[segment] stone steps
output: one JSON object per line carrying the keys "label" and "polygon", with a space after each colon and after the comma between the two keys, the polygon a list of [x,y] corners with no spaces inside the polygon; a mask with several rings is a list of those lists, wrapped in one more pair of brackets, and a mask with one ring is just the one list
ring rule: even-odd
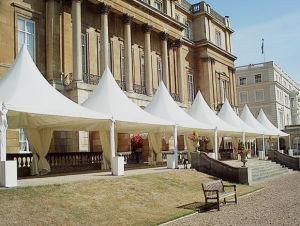
{"label": "stone steps", "polygon": [[280,175],[289,172],[289,169],[285,168],[284,168],[279,164],[273,163],[275,162],[265,161],[261,161],[263,162],[258,162],[257,164],[250,166],[251,170],[252,177],[252,181],[257,181],[263,179]]}

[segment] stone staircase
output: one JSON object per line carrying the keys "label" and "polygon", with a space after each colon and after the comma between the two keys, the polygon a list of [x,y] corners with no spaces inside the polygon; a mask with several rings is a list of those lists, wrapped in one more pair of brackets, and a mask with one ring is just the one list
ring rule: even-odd
{"label": "stone staircase", "polygon": [[288,173],[290,170],[287,168],[282,167],[281,165],[274,162],[268,161],[254,161],[256,162],[252,162],[252,164],[249,164],[249,168],[251,169],[252,181],[253,182],[255,182],[264,179],[276,176],[283,174]]}

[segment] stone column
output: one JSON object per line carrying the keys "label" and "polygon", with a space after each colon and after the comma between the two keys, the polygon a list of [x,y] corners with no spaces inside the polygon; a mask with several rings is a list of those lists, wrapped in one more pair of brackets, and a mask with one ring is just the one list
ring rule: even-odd
{"label": "stone column", "polygon": [[128,14],[124,14],[123,16],[124,30],[124,47],[125,63],[126,89],[127,92],[133,92],[133,85],[132,66],[132,52],[131,33],[131,28],[132,16],[131,18]]}
{"label": "stone column", "polygon": [[82,76],[82,59],[81,38],[81,1],[79,0],[72,0],[72,35],[73,55],[73,77],[74,81],[82,81],[83,77]]}
{"label": "stone column", "polygon": [[110,6],[103,3],[99,3],[99,8],[101,16],[101,25],[100,44],[100,74],[102,75],[106,67],[109,66],[109,42],[108,23],[108,14],[110,10]]}
{"label": "stone column", "polygon": [[151,58],[151,31],[152,27],[147,24],[144,24],[143,27],[142,27],[145,34],[144,54],[145,58],[145,71],[146,87],[146,91],[147,95],[152,96],[153,96],[152,77]]}
{"label": "stone column", "polygon": [[177,49],[176,51],[177,59],[177,75],[178,83],[179,93],[179,97],[181,102],[185,102],[184,89],[184,80],[186,76],[185,73],[183,60],[182,51],[182,44],[181,40],[176,40],[174,44]]}
{"label": "stone column", "polygon": [[54,66],[53,57],[54,53],[53,55],[54,49],[53,51],[54,37],[54,0],[47,0],[46,3],[46,61],[47,79],[52,82],[54,78],[54,72],[53,67]]}
{"label": "stone column", "polygon": [[163,81],[167,89],[169,90],[169,75],[168,58],[168,44],[167,42],[168,38],[168,34],[166,32],[162,32],[161,31],[160,36],[162,43],[162,57],[163,77]]}

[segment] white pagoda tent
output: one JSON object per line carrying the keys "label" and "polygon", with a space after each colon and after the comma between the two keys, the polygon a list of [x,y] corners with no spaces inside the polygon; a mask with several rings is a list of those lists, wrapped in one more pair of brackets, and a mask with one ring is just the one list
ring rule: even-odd
{"label": "white pagoda tent", "polygon": [[215,156],[217,159],[218,155],[218,135],[232,136],[236,136],[242,134],[243,131],[240,129],[235,127],[228,124],[216,115],[216,113],[210,108],[205,100],[202,95],[200,91],[198,91],[198,92],[193,103],[189,112],[190,117],[191,116],[198,121],[202,123],[206,123],[210,125],[214,128],[215,131],[214,136],[214,148]]}
{"label": "white pagoda tent", "polygon": [[[204,133],[213,132],[214,127],[208,124],[199,122],[193,118],[180,107],[173,99],[170,95],[163,82],[161,81],[159,86],[152,100],[148,105],[145,110],[150,113],[158,117],[171,121],[175,123],[173,138],[174,136],[174,145],[175,161],[177,161],[177,131],[181,134],[185,134],[185,135],[189,134],[195,130],[199,130]],[[160,137],[156,137],[156,142],[160,142]]]}
{"label": "white pagoda tent", "polygon": [[258,121],[253,115],[249,109],[247,105],[245,105],[241,114],[240,117],[247,125],[251,127],[257,131],[257,133],[262,133],[262,138],[263,140],[262,145],[263,143],[262,151],[265,152],[265,136],[276,136],[277,134],[273,131],[267,128]]}
{"label": "white pagoda tent", "polygon": [[285,137],[290,135],[288,134],[283,132],[273,125],[269,120],[262,109],[261,108],[258,117],[257,115],[257,120],[266,128],[270,131],[272,131],[274,137],[275,135],[278,139],[278,150],[280,149],[279,144],[279,137]]}
{"label": "white pagoda tent", "polygon": [[245,143],[245,136],[255,137],[258,135],[262,134],[262,132],[257,131],[249,126],[240,118],[238,116],[234,110],[232,108],[229,103],[227,99],[226,99],[218,115],[221,119],[232,126],[233,126],[240,129],[242,131],[243,135],[243,143]]}
{"label": "white pagoda tent", "polygon": [[[49,84],[40,72],[31,58],[25,45],[21,49],[14,63],[7,73],[0,81],[0,102],[2,106],[0,123],[1,133],[1,162],[6,160],[5,136],[7,126],[11,129],[24,128],[27,136],[34,148],[33,153],[33,173],[50,171],[50,167],[46,159],[52,137],[53,130],[91,130],[103,128],[107,128],[111,120],[111,116],[107,114],[103,114],[92,111],[77,104],[66,97]],[[37,154],[39,158],[37,161]]]}
{"label": "white pagoda tent", "polygon": [[[129,132],[136,133],[134,132],[145,133],[154,132],[159,133],[171,131],[174,123],[154,116],[145,111],[129,99],[126,95],[120,88],[116,82],[108,67],[107,66],[97,86],[91,95],[82,105],[95,111],[112,115],[113,119],[113,126],[117,132]],[[111,134],[100,131],[100,135],[101,143],[103,148],[105,160],[106,160],[108,164],[115,155],[116,151],[115,146],[109,146],[116,144],[117,139],[115,139],[114,131],[111,131]],[[110,143],[105,142],[110,139]]]}

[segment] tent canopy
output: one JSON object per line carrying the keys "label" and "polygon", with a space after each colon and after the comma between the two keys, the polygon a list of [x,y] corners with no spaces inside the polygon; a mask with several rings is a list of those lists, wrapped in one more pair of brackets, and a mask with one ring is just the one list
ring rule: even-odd
{"label": "tent canopy", "polygon": [[289,136],[289,134],[283,132],[273,125],[269,120],[262,109],[260,109],[259,116],[258,114],[257,120],[265,127],[270,131],[277,136]]}
{"label": "tent canopy", "polygon": [[238,116],[234,110],[232,108],[229,103],[227,99],[226,99],[218,115],[221,119],[227,123],[228,123],[233,126],[239,128],[248,135],[253,136],[254,134],[254,136],[258,134],[257,131],[250,127],[240,118]]}
{"label": "tent canopy", "polygon": [[271,136],[276,135],[275,133],[264,126],[255,118],[249,109],[247,105],[244,105],[244,107],[242,113],[240,117],[247,125],[251,127],[255,130],[258,132],[256,133],[262,133],[264,135]]}
{"label": "tent canopy", "polygon": [[102,78],[92,94],[82,105],[86,107],[95,111],[100,112],[104,114],[111,114],[116,123],[116,130],[119,132],[125,131],[123,132],[151,132],[149,131],[162,132],[172,130],[172,126],[174,123],[154,116],[143,110],[139,106],[132,102],[120,88],[116,82],[108,67],[104,71]]}
{"label": "tent canopy", "polygon": [[40,72],[31,58],[25,45],[24,44],[14,63],[5,76],[0,81],[0,102],[4,103],[8,111],[7,115],[9,128],[43,128],[62,129],[66,130],[70,129],[79,130],[87,130],[107,126],[111,118],[108,114],[102,114],[92,111],[81,106],[72,101],[63,95],[50,85]]}
{"label": "tent canopy", "polygon": [[228,134],[228,136],[231,134],[238,134],[242,132],[241,130],[232,126],[228,124],[218,117],[214,111],[209,107],[202,95],[200,91],[198,91],[198,92],[189,112],[189,113],[193,118],[202,123],[206,123],[210,125],[218,130],[218,133],[223,133]]}
{"label": "tent canopy", "polygon": [[173,99],[170,95],[163,82],[161,80],[159,87],[154,96],[152,100],[148,105],[145,110],[150,113],[164,119],[169,120],[175,123],[178,127],[178,131],[183,133],[184,132],[188,132],[195,129],[203,130],[208,131],[213,131],[214,127],[205,123],[198,122],[189,115],[180,107],[178,105]]}

